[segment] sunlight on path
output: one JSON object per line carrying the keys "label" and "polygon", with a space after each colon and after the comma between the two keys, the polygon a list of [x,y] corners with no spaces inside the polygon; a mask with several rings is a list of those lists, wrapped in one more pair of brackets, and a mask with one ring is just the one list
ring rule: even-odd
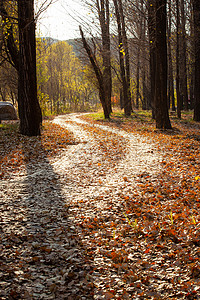
{"label": "sunlight on path", "polygon": [[[0,256],[1,269],[0,276],[0,299],[31,299],[35,300],[72,299],[88,300],[119,299],[182,299],[182,283],[193,280],[191,289],[199,292],[199,267],[191,261],[192,270],[186,259],[183,266],[183,259],[188,246],[190,258],[196,256],[199,239],[187,243],[188,233],[184,233],[182,241],[179,237],[179,227],[168,201],[177,206],[173,182],[169,182],[170,175],[162,166],[166,159],[164,151],[150,139],[118,129],[81,120],[78,113],[55,117],[53,122],[72,132],[76,143],[68,145],[57,156],[50,159],[45,155],[38,161],[28,161],[23,168],[9,179],[1,181],[0,198],[1,209],[0,228],[1,235]],[[198,230],[197,215],[193,216],[191,207],[185,222],[189,225],[189,233]],[[181,188],[179,177],[175,185],[179,192]],[[182,257],[176,255],[183,245]],[[181,211],[180,216],[181,225],[184,219]],[[173,174],[171,180],[176,180]],[[172,186],[167,186],[168,181]],[[188,294],[186,289],[184,295]]]}
{"label": "sunlight on path", "polygon": [[[104,230],[89,235],[85,234],[79,226],[81,219],[90,220],[94,220],[99,218],[105,220],[105,226],[111,227],[106,220],[118,218],[119,211],[124,212],[122,196],[127,197],[132,196],[137,189],[137,177],[149,175],[152,179],[158,175],[161,170],[160,162],[162,159],[162,155],[156,151],[152,142],[138,135],[129,134],[122,130],[115,129],[97,124],[92,125],[80,119],[76,113],[64,116],[60,116],[54,119],[55,123],[65,127],[69,130],[73,132],[74,136],[81,142],[79,145],[73,146],[61,155],[63,156],[53,163],[54,171],[60,175],[60,176],[67,205],[70,205],[69,212],[70,218],[75,224],[81,240],[87,249],[93,248],[93,241],[91,244],[91,239],[100,239],[104,234]],[[96,141],[89,131],[83,129],[82,125],[96,127],[108,132],[108,136],[114,134],[125,139],[127,150],[125,156],[118,161],[114,168],[100,150],[97,143],[101,141],[101,136]],[[117,284],[121,282],[120,276],[113,275],[114,277],[109,273],[104,277],[97,271],[92,274],[92,280],[95,284],[94,299],[107,299],[101,296],[106,284],[105,277],[108,282],[116,281]],[[98,246],[94,256],[93,264],[94,268],[107,270],[108,262],[99,253]]]}
{"label": "sunlight on path", "polygon": [[[148,175],[152,177],[157,176],[161,169],[160,161],[162,160],[162,155],[157,153],[152,142],[138,135],[129,134],[124,131],[97,124],[92,125],[80,119],[78,114],[71,114],[57,117],[52,121],[61,126],[65,127],[74,134],[74,137],[80,141],[80,144],[72,146],[67,150],[52,164],[54,171],[60,175],[64,181],[63,185],[66,201],[78,201],[87,200],[91,201],[101,196],[102,199],[93,202],[91,209],[87,207],[86,215],[91,216],[97,215],[94,207],[101,211],[108,208],[111,203],[105,199],[111,197],[117,202],[122,193],[127,196],[131,195],[135,192],[137,176],[144,175]],[[88,131],[84,130],[80,125],[86,124],[92,127],[97,127],[111,134],[113,133],[125,138],[127,150],[125,157],[120,160],[114,168],[112,168],[99,149],[97,143]],[[79,213],[82,213],[79,207]]]}
{"label": "sunlight on path", "polygon": [[[139,135],[134,135],[121,130],[98,124],[92,125],[87,122],[80,119],[78,114],[71,114],[67,115],[58,117],[54,120],[55,123],[65,127],[74,134],[75,138],[77,138],[82,142],[88,142],[84,145],[74,146],[75,150],[71,149],[70,157],[74,154],[73,150],[78,156],[80,151],[85,151],[91,149],[98,151],[93,138],[84,130],[79,125],[86,124],[92,127],[96,127],[106,131],[111,134],[113,133],[118,135],[126,140],[127,153],[125,157],[120,161],[115,170],[109,170],[109,174],[106,174],[104,181],[104,186],[112,188],[118,186],[121,180],[123,183],[123,177],[126,176],[130,180],[136,176],[143,173],[147,173],[150,175],[156,175],[160,172],[161,168],[160,162],[162,161],[162,154],[157,152],[154,145],[152,141],[142,137]],[[93,154],[93,163],[97,163],[95,157]],[[55,165],[59,165],[59,161],[53,164]],[[88,156],[84,155],[86,161]],[[96,156],[100,155],[97,151]],[[62,162],[62,166],[64,165]]]}

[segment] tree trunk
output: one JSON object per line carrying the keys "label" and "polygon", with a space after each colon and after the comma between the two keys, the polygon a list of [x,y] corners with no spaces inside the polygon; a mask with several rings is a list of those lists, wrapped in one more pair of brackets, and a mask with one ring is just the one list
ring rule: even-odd
{"label": "tree trunk", "polygon": [[102,42],[102,48],[103,68],[103,74],[104,88],[105,98],[106,104],[110,114],[112,111],[111,103],[112,85],[111,64],[111,60],[110,39],[110,19],[109,4],[108,0],[103,1],[105,0],[101,1],[101,6],[99,6],[99,1],[97,1],[97,5],[100,23],[101,28]]}
{"label": "tree trunk", "polygon": [[190,39],[190,43],[189,60],[191,62],[189,65],[189,104],[189,109],[194,109],[194,87],[195,69],[195,52],[194,33],[194,19],[193,4],[193,0],[190,0],[189,7],[191,14],[189,21],[190,26],[189,30],[190,34],[189,39]]}
{"label": "tree trunk", "polygon": [[181,118],[181,104],[180,87],[180,62],[179,58],[180,52],[179,48],[180,42],[179,38],[180,26],[180,22],[179,5],[179,0],[176,0],[176,14],[177,20],[176,37],[177,35],[176,44],[176,88],[177,106],[177,116],[180,120]]}
{"label": "tree trunk", "polygon": [[119,6],[119,11],[121,20],[122,32],[122,37],[124,49],[125,59],[125,67],[126,75],[127,93],[127,100],[125,103],[125,114],[127,115],[131,115],[132,110],[131,97],[131,93],[130,74],[130,59],[129,52],[128,41],[126,32],[126,28],[124,16],[122,1],[120,0],[118,0]]}
{"label": "tree trunk", "polygon": [[104,85],[103,75],[98,65],[95,57],[93,53],[84,36],[81,26],[79,28],[82,39],[83,45],[87,53],[90,60],[91,64],[93,68],[98,82],[99,88],[99,95],[100,99],[103,109],[104,113],[104,117],[107,119],[110,118],[110,112],[111,114],[109,107],[107,106],[105,94]]}
{"label": "tree trunk", "polygon": [[139,55],[140,51],[140,47],[138,47],[137,60],[136,76],[136,109],[139,109],[139,105],[140,93],[140,59]]}
{"label": "tree trunk", "polygon": [[172,107],[172,111],[173,111],[177,110],[175,108],[174,88],[174,83],[173,68],[172,57],[171,40],[171,4],[171,0],[169,0],[168,4],[169,6],[169,14],[168,18],[169,22],[167,27],[168,35],[168,79],[169,77],[168,84],[168,106],[169,108]]}
{"label": "tree trunk", "polygon": [[156,65],[155,88],[155,95],[156,117],[156,128],[161,129],[171,129],[171,124],[169,118],[168,108],[167,101],[167,54],[166,31],[166,0],[156,0]]}
{"label": "tree trunk", "polygon": [[187,65],[186,43],[186,33],[185,24],[186,22],[184,0],[182,0],[180,1],[181,7],[181,52],[181,75],[181,92],[183,100],[183,105],[185,110],[188,110],[188,98],[187,79]]}
{"label": "tree trunk", "polygon": [[115,8],[115,11],[118,29],[118,41],[119,51],[120,69],[122,83],[123,95],[123,103],[125,115],[129,116],[131,113],[131,106],[129,102],[129,87],[127,81],[126,75],[126,71],[124,63],[125,49],[124,50],[123,40],[122,23],[121,18],[118,1],[117,0],[113,0]]}
{"label": "tree trunk", "polygon": [[193,0],[193,4],[194,24],[194,34],[195,54],[195,73],[194,92],[194,120],[199,122],[200,120],[200,4],[199,0]]}
{"label": "tree trunk", "polygon": [[36,48],[35,31],[34,8],[34,0],[18,0],[18,16],[19,38],[19,79],[18,96],[18,100],[20,123],[20,133],[24,135],[31,136],[36,136],[41,134],[40,127],[42,120],[41,112],[37,96],[36,64]]}
{"label": "tree trunk", "polygon": [[142,17],[141,36],[141,40],[143,47],[143,49],[141,59],[142,68],[141,72],[142,82],[142,110],[146,110],[147,108],[147,97],[148,99],[147,92],[146,75],[146,64],[147,60],[146,53],[146,46],[145,48],[146,42],[146,24],[146,20],[144,11],[143,2],[142,5],[141,10],[143,19]]}
{"label": "tree trunk", "polygon": [[151,102],[152,114],[152,118],[155,119],[155,87],[156,61],[156,52],[155,33],[156,35],[155,28],[156,24],[155,23],[156,20],[155,15],[156,9],[154,0],[149,0],[148,3],[148,21],[149,41],[150,61],[150,88]]}

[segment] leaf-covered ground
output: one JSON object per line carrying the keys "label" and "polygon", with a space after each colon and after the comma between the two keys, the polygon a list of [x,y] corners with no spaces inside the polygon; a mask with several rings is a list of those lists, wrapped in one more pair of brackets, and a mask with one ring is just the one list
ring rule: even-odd
{"label": "leaf-covered ground", "polygon": [[116,113],[109,122],[99,118],[95,120],[89,115],[82,117],[74,115],[56,117],[53,123],[45,122],[43,138],[26,138],[17,134],[17,125],[0,126],[1,181],[0,198],[1,205],[0,226],[0,299],[200,299],[200,152],[200,126],[196,123],[189,121],[186,114],[181,122],[172,117],[173,131],[155,131],[155,126],[147,114],[138,113],[127,119]]}

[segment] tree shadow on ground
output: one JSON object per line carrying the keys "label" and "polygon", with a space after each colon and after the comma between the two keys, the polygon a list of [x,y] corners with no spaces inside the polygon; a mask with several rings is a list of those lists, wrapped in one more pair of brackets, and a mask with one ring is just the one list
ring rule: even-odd
{"label": "tree shadow on ground", "polygon": [[12,158],[12,153],[15,153],[20,146],[20,139],[18,135],[17,136],[18,126],[18,121],[12,121],[14,122],[8,121],[3,121],[1,125],[0,123],[0,162],[2,163],[5,156],[9,156],[11,154],[10,158],[11,156]]}
{"label": "tree shadow on ground", "polygon": [[176,136],[181,134],[182,132],[179,128],[175,127],[171,128],[173,129],[155,129],[154,132],[158,134],[161,134],[169,136]]}
{"label": "tree shadow on ground", "polygon": [[[184,132],[185,131],[176,127],[171,128],[173,129],[164,129],[166,130],[159,129],[155,129],[154,132],[157,132],[155,133],[160,134],[168,136],[182,136],[183,139],[187,139],[195,141],[200,142],[200,134],[196,133],[189,133],[185,134]],[[188,127],[188,129],[191,129],[191,127]]]}
{"label": "tree shadow on ground", "polygon": [[197,134],[187,134],[186,139],[190,139],[195,141],[200,142],[200,133],[199,135]]}
{"label": "tree shadow on ground", "polygon": [[34,137],[28,150],[22,143],[22,151],[25,158],[26,166],[26,178],[18,184],[19,195],[15,196],[19,199],[13,199],[13,201],[18,203],[17,208],[23,207],[23,212],[20,218],[18,218],[13,231],[15,236],[12,242],[12,247],[13,251],[17,251],[14,256],[9,256],[10,273],[12,265],[18,273],[12,272],[12,276],[8,278],[9,284],[4,295],[10,299],[83,299],[93,299],[92,283],[86,280],[88,270],[92,269],[85,256],[86,251],[77,236],[75,227],[68,214],[68,206],[59,181],[59,175],[56,174],[40,141],[41,152],[38,157],[34,145]]}
{"label": "tree shadow on ground", "polygon": [[123,126],[126,125],[130,125],[132,121],[135,125],[135,122],[141,125],[142,124],[148,125],[153,123],[153,120],[149,117],[150,116],[145,114],[134,112],[133,112],[131,116],[126,116],[122,113],[119,115],[114,115],[109,119],[104,119],[100,118],[95,120],[99,123],[108,124],[112,124],[120,129],[123,129]]}

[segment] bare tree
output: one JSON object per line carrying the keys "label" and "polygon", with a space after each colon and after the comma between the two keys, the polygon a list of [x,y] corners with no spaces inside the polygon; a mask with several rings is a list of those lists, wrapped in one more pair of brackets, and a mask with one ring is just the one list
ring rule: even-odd
{"label": "bare tree", "polygon": [[168,106],[169,108],[172,107],[172,111],[176,111],[175,106],[174,87],[174,77],[173,73],[172,48],[172,9],[172,5],[171,0],[169,0],[168,3],[168,13],[167,32],[168,50]]}
{"label": "bare tree", "polygon": [[107,0],[96,0],[96,4],[98,12],[101,30],[102,42],[102,52],[101,50],[103,61],[103,80],[104,82],[105,100],[110,114],[112,112],[111,103],[112,85],[111,64],[111,59],[110,38],[110,14],[109,1]]}
{"label": "bare tree", "polygon": [[[112,84],[111,63],[110,26],[110,7],[109,0],[96,0],[91,2],[87,2],[87,5],[90,5],[91,9],[95,11],[97,14],[98,21],[100,25],[100,31],[97,32],[102,38],[98,37],[98,43],[96,44],[94,39],[92,39],[95,46],[93,51],[88,41],[85,37],[84,33],[81,26],[79,27],[83,45],[86,51],[89,60],[91,64],[98,82],[99,96],[104,112],[105,118],[109,118],[112,111],[111,104]],[[102,60],[102,64],[97,60],[96,53],[96,48],[100,49],[100,53]]]}
{"label": "bare tree", "polygon": [[156,61],[155,78],[155,107],[156,127],[159,129],[171,129],[171,124],[169,118],[168,108],[167,101],[167,54],[166,31],[166,0],[156,0],[156,7],[155,5],[156,13],[156,19],[155,42],[155,57]]}
{"label": "bare tree", "polygon": [[149,0],[148,3],[148,26],[149,34],[150,54],[150,90],[151,100],[152,114],[152,118],[155,119],[155,83],[156,77],[155,79],[156,69],[156,42],[155,38],[156,34],[156,13],[155,15],[156,10],[155,1],[153,0]]}
{"label": "bare tree", "polygon": [[96,59],[95,54],[92,50],[86,39],[82,30],[81,25],[79,28],[82,39],[83,45],[87,53],[90,60],[91,64],[93,68],[98,82],[99,96],[103,108],[104,114],[104,116],[107,120],[110,116],[110,110],[108,106],[106,101],[105,90],[103,75],[101,70]]}
{"label": "bare tree", "polygon": [[123,105],[125,113],[125,115],[130,116],[132,111],[131,102],[130,81],[130,63],[129,52],[128,41],[126,31],[126,27],[124,14],[122,2],[121,0],[113,0],[114,5],[115,9],[115,13],[117,22],[118,34],[118,42],[120,65],[120,69],[122,85],[122,89],[123,93],[122,92]]}
{"label": "bare tree", "polygon": [[181,62],[180,67],[180,79],[181,83],[180,85],[181,89],[182,105],[183,105],[185,110],[188,110],[188,101],[187,74],[187,61],[186,42],[186,24],[185,5],[184,0],[182,0],[180,1],[181,21],[181,27],[180,25],[181,33],[181,38],[180,43],[181,47],[180,52],[181,53],[180,58],[181,58],[180,61]]}
{"label": "bare tree", "polygon": [[126,70],[124,60],[125,52],[123,40],[122,17],[123,17],[120,12],[119,3],[117,0],[113,0],[115,8],[115,12],[116,16],[118,31],[118,42],[119,54],[120,66],[120,70],[122,85],[122,89],[123,93],[122,94],[123,104],[124,110],[126,115],[130,115],[131,113],[130,101],[128,89],[129,91],[129,89],[126,76]]}
{"label": "bare tree", "polygon": [[194,34],[195,54],[195,73],[194,92],[194,120],[199,122],[200,120],[200,4],[199,0],[193,0],[193,5],[194,25]]}
{"label": "bare tree", "polygon": [[180,87],[180,37],[180,19],[179,4],[179,0],[176,0],[176,37],[176,88],[177,106],[177,116],[180,120],[181,116],[181,104]]}

